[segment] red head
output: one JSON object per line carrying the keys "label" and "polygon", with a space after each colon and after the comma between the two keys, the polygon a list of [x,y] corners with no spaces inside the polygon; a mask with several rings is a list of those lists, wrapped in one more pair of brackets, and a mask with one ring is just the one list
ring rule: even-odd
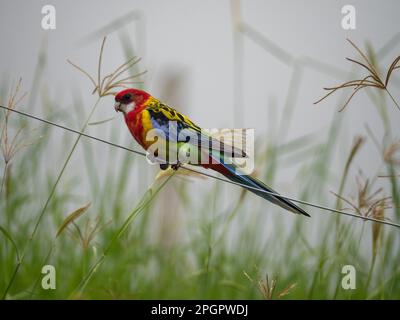
{"label": "red head", "polygon": [[125,114],[126,114],[131,111],[136,107],[140,107],[145,101],[147,101],[150,96],[151,95],[142,90],[131,88],[133,89],[126,89],[119,92],[115,97],[115,103],[114,107],[117,112],[121,111]]}

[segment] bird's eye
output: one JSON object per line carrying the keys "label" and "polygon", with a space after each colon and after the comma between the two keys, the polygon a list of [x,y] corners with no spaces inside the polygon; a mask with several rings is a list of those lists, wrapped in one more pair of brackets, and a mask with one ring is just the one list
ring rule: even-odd
{"label": "bird's eye", "polygon": [[131,94],[126,94],[123,96],[123,100],[128,101],[131,99]]}

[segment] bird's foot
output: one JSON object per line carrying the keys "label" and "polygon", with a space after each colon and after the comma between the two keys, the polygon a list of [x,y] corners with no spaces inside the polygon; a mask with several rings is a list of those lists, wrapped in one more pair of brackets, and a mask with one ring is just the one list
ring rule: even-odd
{"label": "bird's foot", "polygon": [[162,171],[163,169],[163,171],[168,169],[169,165],[168,163],[162,163],[164,164],[160,164],[159,166]]}
{"label": "bird's foot", "polygon": [[181,165],[181,162],[178,161],[176,164],[171,165],[171,168],[176,171],[177,170],[178,170]]}

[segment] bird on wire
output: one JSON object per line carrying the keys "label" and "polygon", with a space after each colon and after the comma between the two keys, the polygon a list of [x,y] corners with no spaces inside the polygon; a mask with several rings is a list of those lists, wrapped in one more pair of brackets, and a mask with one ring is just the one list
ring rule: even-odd
{"label": "bird on wire", "polygon": [[203,130],[187,117],[171,107],[163,103],[143,90],[131,88],[123,90],[116,94],[114,107],[117,112],[122,112],[127,126],[134,139],[147,151],[148,157],[151,161],[159,164],[161,169],[164,170],[170,167],[177,170],[182,163],[198,166],[218,172],[233,182],[239,184],[253,193],[293,213],[309,216],[307,212],[290,201],[282,197],[267,185],[248,174],[244,174],[232,158],[242,158],[248,156],[244,150],[224,142],[224,140],[214,136],[207,131]]}

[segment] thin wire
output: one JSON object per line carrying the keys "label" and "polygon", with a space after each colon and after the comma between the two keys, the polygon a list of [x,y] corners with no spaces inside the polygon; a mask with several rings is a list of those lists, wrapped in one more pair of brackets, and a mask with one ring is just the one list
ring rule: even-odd
{"label": "thin wire", "polygon": [[115,147],[131,152],[144,156],[146,156],[146,153],[139,151],[117,144],[111,142],[106,140],[101,139],[79,131],[53,122],[24,112],[13,109],[3,106],[0,105],[0,108],[2,108],[16,113],[25,116],[39,121],[65,130],[82,136],[88,138],[107,144],[111,146]]}
{"label": "thin wire", "polygon": [[297,199],[286,196],[268,191],[236,182],[232,181],[206,173],[184,166],[180,168],[190,171],[194,172],[222,181],[232,184],[244,187],[245,188],[254,190],[262,192],[268,194],[276,196],[298,203],[310,206],[324,210],[342,214],[345,215],[361,219],[366,220],[372,221],[389,225],[394,226],[400,228],[400,224],[397,224],[393,222],[387,221],[382,220],[370,217],[361,216],[356,214],[351,213],[342,211],[324,206]]}
{"label": "thin wire", "polygon": [[[400,228],[400,224],[389,221],[382,220],[370,217],[362,216],[355,214],[338,210],[336,209],[289,197],[284,195],[257,188],[216,176],[188,167],[184,164],[181,164],[179,168],[196,173],[228,183],[267,194],[275,196],[298,203],[305,205],[310,206],[326,211],[333,212],[364,220],[371,221],[396,227]],[[108,145],[128,151],[146,157],[147,155],[146,153],[130,148],[99,138],[78,131],[73,129],[33,115],[7,107],[0,105],[0,108],[11,111],[20,115],[22,115],[36,120],[62,129],[82,136],[90,139],[104,143]]]}

